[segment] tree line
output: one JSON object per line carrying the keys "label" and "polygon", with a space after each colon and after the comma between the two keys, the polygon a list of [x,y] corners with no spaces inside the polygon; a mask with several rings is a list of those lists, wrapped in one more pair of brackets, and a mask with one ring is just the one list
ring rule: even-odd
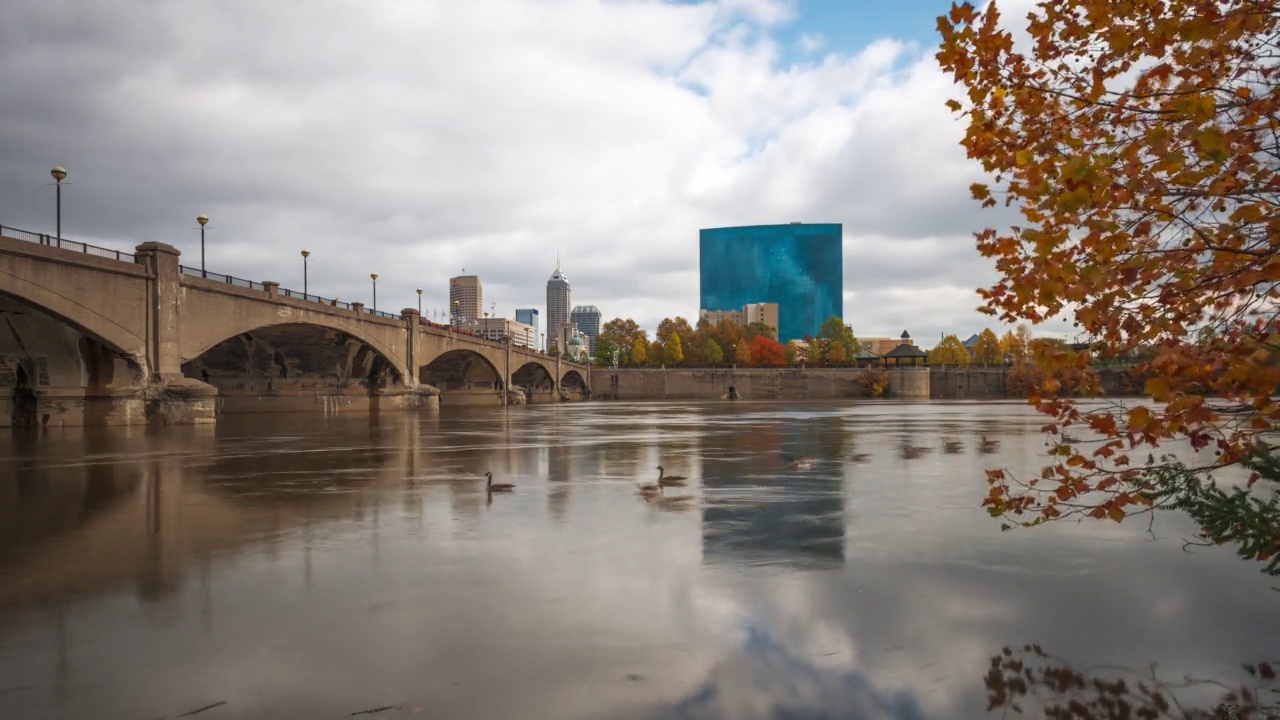
{"label": "tree line", "polygon": [[630,367],[724,364],[753,367],[784,367],[803,363],[811,365],[853,365],[862,348],[852,331],[839,317],[833,316],[823,324],[817,337],[805,337],[807,348],[797,349],[795,345],[778,342],[773,327],[758,321],[742,326],[726,318],[714,324],[701,317],[693,326],[684,317],[666,318],[660,321],[654,339],[631,318],[614,318],[604,324],[596,341],[595,356],[597,365],[606,366],[614,364]]}

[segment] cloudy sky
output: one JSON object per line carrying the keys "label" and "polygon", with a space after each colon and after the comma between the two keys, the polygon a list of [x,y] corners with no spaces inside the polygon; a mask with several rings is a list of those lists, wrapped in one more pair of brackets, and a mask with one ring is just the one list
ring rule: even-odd
{"label": "cloudy sky", "polygon": [[187,264],[199,265],[196,214],[208,214],[208,269],[302,289],[301,248],[310,249],[310,292],[369,303],[371,273],[377,272],[380,309],[414,306],[418,287],[429,310],[445,307],[449,276],[477,273],[498,313],[545,304],[545,283],[559,256],[577,304],[595,304],[607,317],[630,316],[651,330],[665,316],[697,317],[699,228],[798,221],[844,224],[844,316],[860,336],[911,334],[929,346],[945,331],[965,337],[994,322],[977,312],[976,288],[994,281],[991,263],[977,254],[970,233],[999,220],[969,199],[967,187],[979,173],[958,144],[963,127],[942,104],[956,90],[935,63],[935,18],[951,5],[947,0],[687,0],[314,0],[307,2],[140,0],[106,4],[55,0],[8,0],[0,34],[0,223],[43,233],[54,229],[53,165],[65,166],[63,235],[119,248],[157,239],[179,247]]}

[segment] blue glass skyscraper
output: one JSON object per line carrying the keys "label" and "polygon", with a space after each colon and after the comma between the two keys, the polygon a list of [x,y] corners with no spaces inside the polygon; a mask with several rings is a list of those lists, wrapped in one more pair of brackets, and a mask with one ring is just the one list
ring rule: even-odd
{"label": "blue glass skyscraper", "polygon": [[709,311],[740,311],[745,305],[753,303],[777,303],[779,307],[779,340],[783,342],[817,335],[823,322],[833,316],[843,316],[842,224],[787,224],[701,229],[700,234],[700,308]]}

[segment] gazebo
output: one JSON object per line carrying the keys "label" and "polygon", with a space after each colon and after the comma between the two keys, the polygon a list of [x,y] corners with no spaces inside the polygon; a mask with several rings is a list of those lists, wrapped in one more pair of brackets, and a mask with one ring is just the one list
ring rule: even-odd
{"label": "gazebo", "polygon": [[907,364],[927,364],[927,353],[912,344],[909,333],[905,329],[901,337],[903,342],[898,346],[883,356],[883,363],[896,365]]}

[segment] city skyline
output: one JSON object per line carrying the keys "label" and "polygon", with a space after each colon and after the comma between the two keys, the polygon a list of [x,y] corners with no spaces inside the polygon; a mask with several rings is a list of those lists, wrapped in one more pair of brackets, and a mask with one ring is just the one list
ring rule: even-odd
{"label": "city skyline", "polygon": [[[982,174],[958,144],[961,132],[943,103],[957,91],[932,58],[937,39],[933,21],[950,3],[926,1],[901,10],[871,4],[770,0],[675,3],[593,2],[536,10],[497,0],[405,12],[340,2],[284,23],[278,9],[239,0],[213,7],[178,0],[169,14],[138,6],[79,22],[59,1],[18,0],[0,35],[0,98],[10,110],[0,121],[0,223],[39,232],[55,228],[49,167],[67,168],[61,231],[68,237],[126,250],[147,240],[170,243],[192,264],[200,249],[195,215],[207,215],[207,265],[213,271],[301,290],[305,247],[311,292],[370,304],[369,274],[377,272],[379,308],[416,307],[419,287],[427,317],[447,306],[447,280],[462,267],[484,278],[486,306],[509,318],[544,279],[558,249],[581,297],[600,308],[604,318],[631,317],[652,332],[663,317],[697,317],[697,229],[820,219],[844,224],[843,316],[859,334],[891,335],[910,325],[923,337],[1001,326],[977,312],[977,289],[995,279],[994,269],[975,249],[971,233],[1001,221],[1001,211],[981,211],[966,188]],[[335,46],[300,42],[340,28],[351,43]],[[493,37],[484,18],[496,11],[509,20],[502,37]],[[545,54],[547,66],[535,71],[521,62],[531,52]],[[22,62],[33,46],[60,62]],[[447,109],[461,104],[474,109],[465,118]],[[1063,322],[1037,331],[1070,332]],[[192,17],[203,29],[190,38]]]}

